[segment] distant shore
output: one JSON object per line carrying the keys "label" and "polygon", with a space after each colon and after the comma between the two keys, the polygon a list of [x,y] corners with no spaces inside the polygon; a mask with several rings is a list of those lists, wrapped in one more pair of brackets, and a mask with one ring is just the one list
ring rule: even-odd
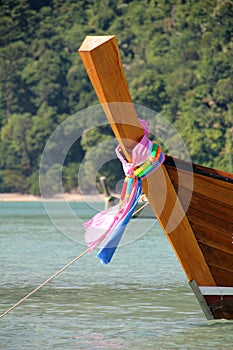
{"label": "distant shore", "polygon": [[104,201],[104,195],[100,194],[96,195],[95,193],[94,195],[90,194],[70,193],[58,194],[53,197],[45,198],[47,199],[40,197],[42,196],[36,196],[28,194],[14,193],[0,193],[0,202],[32,202],[53,201],[64,201],[64,200],[68,202],[100,202]]}

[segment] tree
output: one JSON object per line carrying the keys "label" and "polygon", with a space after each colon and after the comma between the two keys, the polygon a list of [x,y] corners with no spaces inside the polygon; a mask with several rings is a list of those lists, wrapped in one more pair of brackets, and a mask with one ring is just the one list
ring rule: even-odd
{"label": "tree", "polygon": [[[69,115],[98,103],[97,99],[77,51],[86,35],[102,35],[115,34],[118,40],[124,68],[134,103],[149,107],[160,113],[172,123],[185,141],[194,162],[226,170],[232,171],[232,87],[233,61],[232,56],[233,4],[231,0],[217,1],[133,0],[76,0],[2,0],[0,4],[0,144],[0,191],[29,191],[37,194],[39,190],[38,177],[40,161],[46,142],[57,126],[65,120]],[[78,121],[78,126],[66,120],[62,137],[71,136],[74,127],[80,127],[81,137],[75,141],[65,158],[63,173],[64,187],[70,191],[79,184],[75,174],[82,168],[83,157],[88,164],[89,169],[96,169],[95,161],[90,158],[91,149],[97,149],[98,157],[110,158],[114,150],[103,146],[112,137],[108,128],[100,127],[85,133],[81,132],[91,127],[96,117],[93,113],[82,114]],[[107,176],[109,186],[114,190],[116,182],[122,177],[121,163],[116,160],[110,160],[101,165],[96,174],[97,180],[100,175]],[[60,148],[51,143],[54,159],[60,154],[65,153],[61,143]],[[52,169],[45,169],[51,182],[58,167],[57,161]],[[180,145],[168,134],[178,151]],[[157,124],[157,128],[162,130],[163,126]],[[87,190],[89,181],[87,172]]]}

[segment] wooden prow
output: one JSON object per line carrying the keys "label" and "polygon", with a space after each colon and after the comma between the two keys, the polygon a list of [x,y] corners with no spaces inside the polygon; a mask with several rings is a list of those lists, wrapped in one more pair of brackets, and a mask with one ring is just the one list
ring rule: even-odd
{"label": "wooden prow", "polygon": [[[143,136],[144,132],[139,123],[138,118],[131,99],[123,69],[117,42],[115,36],[87,36],[79,49],[79,53],[94,88],[108,120],[117,138],[128,161],[131,161],[131,152],[134,146]],[[152,173],[148,178],[143,181],[143,189],[149,200],[150,204],[175,252],[187,276],[189,283],[194,279],[199,286],[215,286],[216,284],[200,248],[198,244],[195,236],[167,172],[166,168],[163,165],[160,169]],[[172,217],[178,218],[178,222],[171,225],[170,219],[175,209],[176,215]]]}

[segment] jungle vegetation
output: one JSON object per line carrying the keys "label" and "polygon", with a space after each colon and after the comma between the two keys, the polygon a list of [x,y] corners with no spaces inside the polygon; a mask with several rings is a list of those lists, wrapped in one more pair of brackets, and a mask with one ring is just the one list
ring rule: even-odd
{"label": "jungle vegetation", "polygon": [[[71,115],[85,108],[99,104],[77,51],[86,35],[116,35],[118,41],[128,83],[134,103],[151,108],[166,118],[178,131],[187,147],[193,162],[231,172],[233,171],[233,56],[232,30],[233,26],[233,0],[43,0],[0,0],[0,192],[17,192],[39,194],[38,176],[42,152],[49,137],[58,126]],[[79,186],[78,173],[83,159],[100,141],[104,143],[97,152],[109,152],[104,142],[112,138],[110,127],[100,126],[92,129],[92,116],[83,122],[83,133],[70,149],[64,161],[63,174],[64,191],[72,191]],[[115,184],[122,175],[121,166],[117,160],[104,164],[99,170],[97,176],[103,175],[107,176],[110,188],[114,189]],[[53,182],[56,171],[56,163],[46,170]],[[86,189],[92,190],[87,173]],[[89,159],[89,172],[93,166]],[[89,126],[89,132],[85,132],[85,126]],[[52,191],[56,192],[56,184]]]}

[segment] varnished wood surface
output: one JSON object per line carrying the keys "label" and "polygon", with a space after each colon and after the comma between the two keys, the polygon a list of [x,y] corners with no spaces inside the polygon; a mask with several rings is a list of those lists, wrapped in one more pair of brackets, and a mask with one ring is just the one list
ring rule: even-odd
{"label": "varnished wood surface", "polygon": [[[217,285],[222,286],[233,286],[233,194],[233,175],[227,173],[204,167],[196,166],[196,173],[189,170],[184,170],[185,166],[182,165],[182,169],[176,169],[174,164],[166,164],[167,170],[177,192],[180,196],[180,200],[183,206],[187,206],[186,199],[188,194],[192,193],[191,201],[187,209],[187,216],[192,227],[194,233]],[[191,176],[193,180],[193,190],[189,186]],[[182,176],[178,176],[178,172],[182,172]]]}
{"label": "varnished wood surface", "polygon": [[[183,170],[179,170],[180,176],[179,187],[182,188],[193,191],[201,195],[206,196],[223,203],[225,205],[227,204],[232,205],[233,197],[232,188],[232,184],[215,179],[210,178],[196,174],[185,173]],[[178,185],[177,174],[176,169],[171,167],[165,166],[173,183],[177,183]],[[195,182],[193,188],[190,185],[192,178],[193,180],[195,175]]]}
{"label": "varnished wood surface", "polygon": [[[231,287],[233,284],[233,255],[222,251],[218,249],[204,245],[205,244],[200,244],[209,265],[209,266],[213,267],[218,270],[218,269],[225,270],[225,271],[230,273],[231,277]],[[222,263],[224,260],[224,264]]]}
{"label": "varnished wood surface", "polygon": [[218,286],[231,287],[232,287],[232,272],[218,267],[212,266],[211,265],[211,270],[217,282]]}
{"label": "varnished wood surface", "polygon": [[100,102],[115,134],[118,139],[125,139],[121,144],[122,148],[129,161],[131,158],[131,150],[134,146],[136,141],[140,141],[144,133],[139,123],[136,112],[134,108],[128,88],[121,60],[117,42],[115,36],[87,36],[78,51]]}
{"label": "varnished wood surface", "polygon": [[166,158],[165,163],[168,167],[170,164],[170,166],[178,168],[181,170],[190,171],[196,174],[199,174],[206,177],[211,178],[216,178],[216,179],[224,181],[226,183],[233,183],[233,175],[232,173],[228,173],[221,170],[219,170],[188,162],[180,159],[174,158],[166,154]]}
{"label": "varnished wood surface", "polygon": [[225,233],[221,232],[220,231],[218,227],[214,226],[210,229],[195,222],[192,222],[192,226],[193,230],[196,234],[198,237],[198,242],[217,249],[230,254],[233,254],[232,239],[231,235],[229,231]]}
{"label": "varnished wood surface", "polygon": [[[86,37],[79,50],[80,55],[96,93],[115,134],[128,160],[131,160],[131,151],[134,146],[142,137],[144,133],[139,124],[137,116],[133,106],[123,70],[118,47],[117,42],[115,37]],[[179,201],[175,190],[165,167],[163,165],[159,170],[151,174],[143,184],[143,188],[148,197],[150,204],[171,244],[185,272],[189,281],[195,279],[199,286],[204,285],[214,286],[215,282],[194,234],[189,222]]]}

